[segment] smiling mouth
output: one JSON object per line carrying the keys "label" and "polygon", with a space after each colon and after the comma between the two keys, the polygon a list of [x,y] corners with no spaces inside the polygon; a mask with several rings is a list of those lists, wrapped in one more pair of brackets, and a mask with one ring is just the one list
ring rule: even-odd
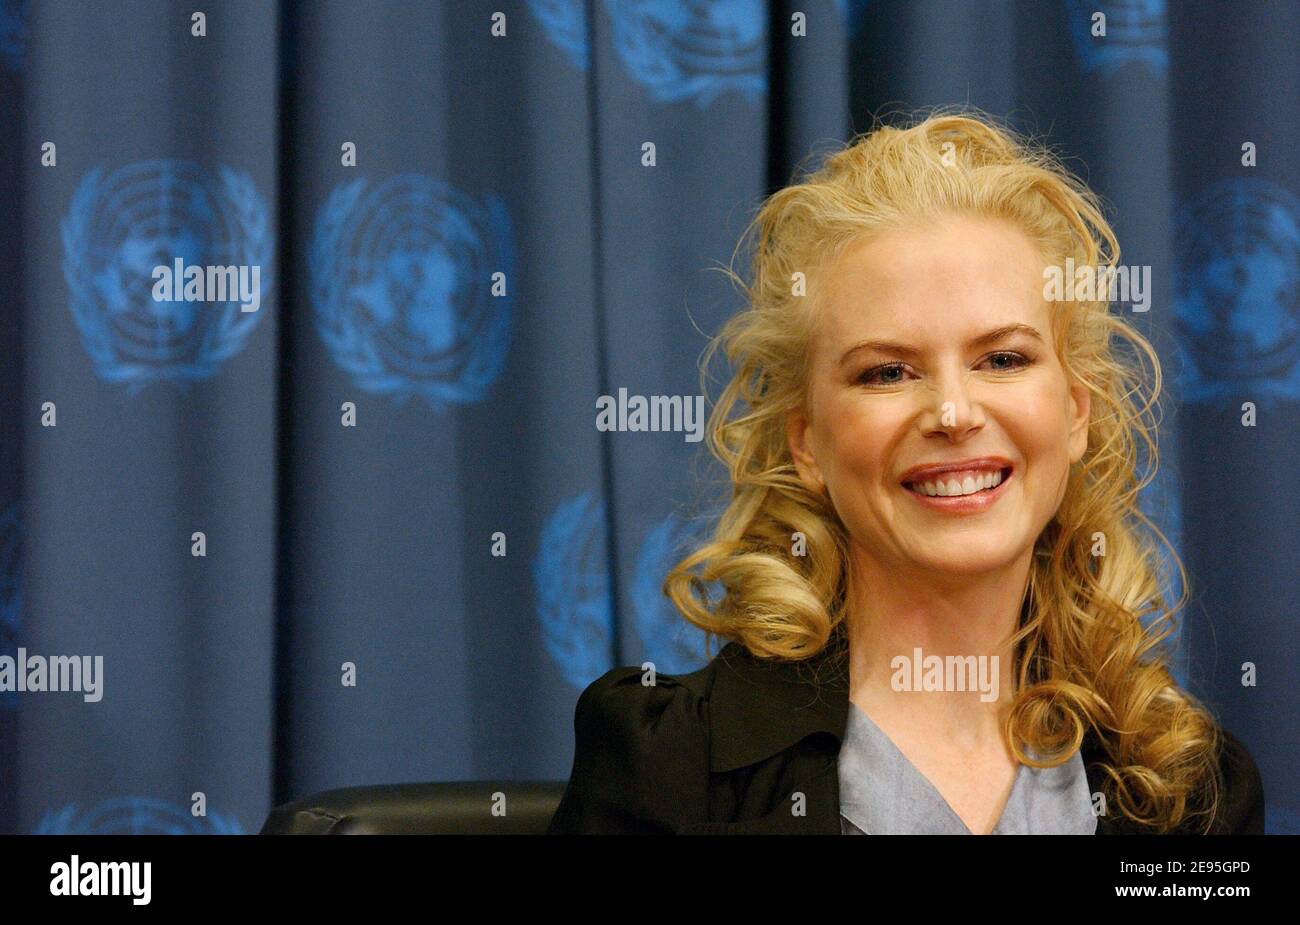
{"label": "smiling mouth", "polygon": [[902,483],[906,489],[920,495],[937,498],[978,496],[994,490],[1012,476],[1012,467],[1005,467],[999,470],[989,470],[977,473],[954,473],[936,476],[930,479]]}

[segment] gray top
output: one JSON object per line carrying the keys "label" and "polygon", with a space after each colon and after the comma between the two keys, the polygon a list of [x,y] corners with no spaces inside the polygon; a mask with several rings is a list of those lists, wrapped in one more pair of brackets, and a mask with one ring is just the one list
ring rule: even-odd
{"label": "gray top", "polygon": [[[838,758],[842,834],[973,834],[939,792],[860,707],[850,702],[846,734]],[[1058,767],[1041,769],[1022,764],[1018,770],[1004,810],[991,834],[1095,834],[1097,820],[1093,813],[1089,785],[1079,751]]]}

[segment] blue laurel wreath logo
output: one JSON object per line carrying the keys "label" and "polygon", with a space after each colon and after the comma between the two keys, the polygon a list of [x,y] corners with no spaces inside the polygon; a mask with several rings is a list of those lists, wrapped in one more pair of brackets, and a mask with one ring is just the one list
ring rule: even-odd
{"label": "blue laurel wreath logo", "polygon": [[[742,93],[750,102],[759,102],[768,92],[764,68],[767,35],[764,5],[760,0],[605,0],[604,9],[610,26],[614,48],[628,76],[644,87],[655,102],[673,102],[692,99],[702,108],[729,90]],[[582,0],[529,0],[530,9],[552,40],[582,70],[589,68],[591,52],[587,39],[587,25]]]}
{"label": "blue laurel wreath logo", "polygon": [[[21,586],[20,525],[19,506],[15,504],[0,513],[0,655],[17,649],[21,617]],[[0,708],[11,709],[18,705],[18,691],[5,691],[0,693]]]}
{"label": "blue laurel wreath logo", "polygon": [[545,647],[569,683],[580,689],[610,667],[611,645],[614,630],[605,524],[606,506],[587,492],[559,505],[543,527],[533,568],[538,610]]}
{"label": "blue laurel wreath logo", "polygon": [[0,0],[0,63],[6,70],[17,73],[22,68],[27,31],[26,26],[27,0]]}
{"label": "blue laurel wreath logo", "polygon": [[[1165,0],[1066,0],[1069,28],[1085,72],[1099,71],[1107,78],[1126,65],[1132,63],[1144,64],[1157,73],[1163,73],[1168,69],[1167,28]],[[1092,17],[1095,12],[1105,13],[1107,34],[1103,37],[1091,35]]]}
{"label": "blue laurel wreath logo", "polygon": [[[704,632],[685,620],[662,591],[662,584],[670,568],[690,550],[698,534],[675,516],[670,515],[651,528],[643,541],[636,558],[632,587],[632,597],[637,631],[644,647],[644,658],[654,662],[658,671],[673,674],[688,673],[701,667],[708,662]],[[710,593],[716,601],[720,587],[715,583]]]}
{"label": "blue laurel wreath logo", "polygon": [[187,265],[260,265],[263,295],[268,291],[273,247],[266,207],[248,176],[223,166],[214,172],[181,160],[155,160],[128,165],[109,174],[97,166],[82,178],[62,225],[65,279],[69,289],[71,310],[97,374],[107,382],[126,382],[131,393],[154,381],[190,381],[212,377],[225,360],[240,350],[264,312],[243,312],[238,301],[216,302],[154,301],[152,269],[180,258]]}
{"label": "blue laurel wreath logo", "polygon": [[1237,397],[1300,398],[1300,205],[1293,193],[1267,180],[1232,178],[1209,186],[1181,209],[1177,219],[1176,322],[1180,351],[1179,378],[1184,400],[1199,401]]}
{"label": "blue laurel wreath logo", "polygon": [[74,803],[46,814],[31,834],[62,835],[70,834],[93,835],[233,835],[244,834],[240,824],[232,817],[211,813],[203,817],[193,817],[188,807],[150,798],[116,798],[83,810]]}
{"label": "blue laurel wreath logo", "polygon": [[493,195],[479,203],[437,179],[405,173],[369,189],[365,178],[336,187],[318,214],[310,255],[310,274],[317,332],[336,362],[366,391],[395,394],[401,402],[414,393],[422,396],[434,407],[481,401],[500,372],[509,345],[511,296],[491,294],[492,274],[500,271],[512,287],[513,236],[506,206]]}
{"label": "blue laurel wreath logo", "polygon": [[[568,681],[580,690],[611,667],[612,642],[615,631],[606,527],[607,506],[588,491],[558,506],[542,529],[533,569],[539,615],[545,647]],[[649,659],[661,673],[682,673],[694,670],[707,662],[704,633],[682,619],[661,589],[668,570],[694,541],[696,532],[671,515],[650,528],[636,554],[629,588],[636,630],[644,650],[637,663]],[[709,588],[716,599],[719,586]]]}

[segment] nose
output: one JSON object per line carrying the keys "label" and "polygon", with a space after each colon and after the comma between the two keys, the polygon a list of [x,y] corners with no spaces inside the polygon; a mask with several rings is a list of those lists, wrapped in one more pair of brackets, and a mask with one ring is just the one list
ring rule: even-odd
{"label": "nose", "polygon": [[925,436],[944,435],[953,440],[960,440],[982,428],[985,421],[985,412],[977,397],[972,394],[968,380],[960,371],[939,376],[935,381],[934,386],[926,395],[927,405],[920,419],[919,423]]}

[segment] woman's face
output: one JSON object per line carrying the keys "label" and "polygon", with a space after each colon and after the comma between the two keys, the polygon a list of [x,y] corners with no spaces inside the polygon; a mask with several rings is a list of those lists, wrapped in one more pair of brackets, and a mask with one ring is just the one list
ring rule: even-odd
{"label": "woman's face", "polygon": [[955,215],[933,224],[890,231],[852,243],[823,274],[813,338],[807,414],[795,412],[788,418],[788,442],[805,483],[825,486],[858,554],[870,555],[882,568],[972,574],[1011,564],[1028,552],[1063,500],[1070,466],[1085,453],[1090,402],[1086,387],[1069,382],[1052,346],[1051,308],[1043,296],[1043,259],[1030,239],[1010,222]]}

